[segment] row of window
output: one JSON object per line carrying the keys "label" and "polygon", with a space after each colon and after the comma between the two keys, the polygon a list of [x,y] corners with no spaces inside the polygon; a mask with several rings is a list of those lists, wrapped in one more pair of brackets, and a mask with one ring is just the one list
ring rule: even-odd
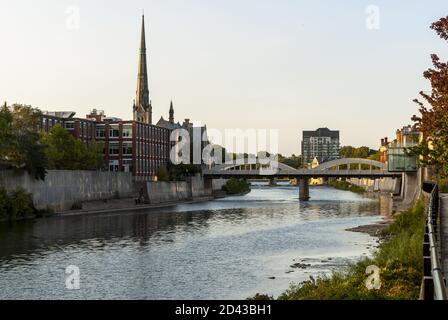
{"label": "row of window", "polygon": [[155,175],[159,169],[162,165],[167,166],[167,161],[155,160],[141,159],[137,159],[136,162],[136,171],[137,175]]}
{"label": "row of window", "polygon": [[[151,127],[141,128],[138,125],[137,130],[137,138],[144,140],[150,140],[150,139],[154,140],[165,141],[163,140],[169,141],[169,131],[162,128]],[[120,131],[118,125],[112,125],[109,129],[109,138],[117,138],[121,137],[126,138],[133,138],[133,133],[132,126],[123,126],[120,134]],[[106,137],[106,130],[104,125],[98,125],[96,129],[96,138],[101,139]]]}
{"label": "row of window", "polygon": [[[163,165],[167,165],[166,161],[155,160],[141,159],[136,159],[136,171],[137,175],[155,175],[159,169]],[[134,167],[131,159],[124,159],[121,166],[120,165],[118,160],[113,160],[109,161],[109,171],[120,172],[118,171],[127,172],[133,172]]]}
{"label": "row of window", "polygon": [[[169,149],[167,146],[154,144],[137,144],[137,155],[145,157],[146,156],[150,156],[168,159],[169,155]],[[133,146],[132,142],[123,142],[120,148],[119,142],[110,142],[108,147],[108,151],[109,155],[119,155],[121,150],[121,155],[133,155]],[[104,149],[104,154],[106,154],[106,149]]]}
{"label": "row of window", "polygon": [[[122,154],[125,155],[131,155],[132,157],[133,152],[132,143],[123,143],[121,149]],[[113,142],[109,143],[109,155],[119,155],[120,153],[120,147],[118,143],[111,143]],[[104,149],[104,154],[106,153],[106,149]]]}

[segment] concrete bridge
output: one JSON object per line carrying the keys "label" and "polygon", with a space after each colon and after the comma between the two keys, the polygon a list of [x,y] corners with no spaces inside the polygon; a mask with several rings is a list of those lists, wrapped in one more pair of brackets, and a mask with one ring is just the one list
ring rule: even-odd
{"label": "concrete bridge", "polygon": [[[296,169],[281,163],[274,161],[266,161],[266,163],[242,163],[242,161],[234,161],[213,167],[210,169],[203,170],[204,177],[216,179],[221,178],[242,178],[246,179],[265,178],[282,178],[297,179],[299,183],[300,200],[304,201],[309,200],[309,189],[308,180],[311,178],[363,178],[376,179],[388,177],[393,178],[402,178],[402,173],[388,171],[385,163],[367,159],[345,158],[324,163],[313,169]],[[350,169],[355,166],[354,170]],[[342,169],[340,167],[347,167]]]}

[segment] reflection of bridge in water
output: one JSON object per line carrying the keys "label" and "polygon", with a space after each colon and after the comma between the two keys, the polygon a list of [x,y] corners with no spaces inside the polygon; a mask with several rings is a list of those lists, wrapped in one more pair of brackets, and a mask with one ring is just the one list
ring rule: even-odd
{"label": "reflection of bridge in water", "polygon": [[237,161],[219,165],[203,171],[203,175],[207,178],[243,178],[247,179],[262,178],[282,178],[297,179],[299,183],[300,200],[309,200],[309,189],[308,180],[311,178],[366,178],[370,179],[391,178],[402,178],[402,173],[398,172],[388,172],[386,164],[381,162],[367,159],[345,158],[324,163],[313,169],[296,169],[281,163],[274,161],[269,161],[265,164],[255,163],[257,164],[243,163]]}

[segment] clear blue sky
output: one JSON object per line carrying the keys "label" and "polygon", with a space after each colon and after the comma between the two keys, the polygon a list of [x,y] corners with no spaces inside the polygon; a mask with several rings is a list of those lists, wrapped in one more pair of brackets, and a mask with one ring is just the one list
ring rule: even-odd
{"label": "clear blue sky", "polygon": [[[448,14],[448,1],[395,0],[371,1],[355,0],[275,0],[152,0],[148,1],[74,0],[0,0],[0,100],[30,104],[45,110],[72,110],[82,117],[92,108],[104,109],[108,115],[129,119],[135,91],[141,12],[145,11],[149,52],[150,88],[155,121],[161,116],[167,117],[170,99],[174,100],[176,120],[190,118],[216,128],[280,128],[280,152],[287,154],[300,152],[301,131],[325,126],[340,130],[343,144],[377,146],[381,136],[392,136],[396,128],[409,123],[417,108],[412,102],[420,90],[426,90],[430,87],[421,74],[430,64],[430,53],[437,53],[446,58],[448,47],[429,29],[430,23]],[[380,30],[368,30],[365,25],[367,5],[376,5],[380,10]],[[67,27],[68,10],[73,4],[80,9],[79,28]]]}

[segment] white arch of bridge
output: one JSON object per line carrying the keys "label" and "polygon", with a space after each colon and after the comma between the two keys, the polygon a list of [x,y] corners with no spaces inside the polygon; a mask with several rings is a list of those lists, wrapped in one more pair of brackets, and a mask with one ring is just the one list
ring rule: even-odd
{"label": "white arch of bridge", "polygon": [[382,170],[387,170],[387,166],[385,163],[373,160],[368,159],[356,158],[341,158],[343,159],[339,159],[323,163],[314,169],[319,170],[328,170],[332,168],[337,167],[344,165],[351,165],[355,164],[362,165],[366,165],[379,168]]}
{"label": "white arch of bridge", "polygon": [[[240,163],[232,161],[213,167],[210,171],[216,172],[232,170],[270,170],[275,169],[282,172],[288,172],[293,173],[298,171],[298,169],[289,166],[272,160],[267,163],[263,165],[257,164]],[[336,167],[347,165],[347,166],[356,164],[359,165],[365,165],[377,168],[384,171],[387,171],[387,164],[377,161],[368,159],[354,158],[343,158],[323,163],[317,167],[310,170],[319,171],[324,171],[329,170]]]}

